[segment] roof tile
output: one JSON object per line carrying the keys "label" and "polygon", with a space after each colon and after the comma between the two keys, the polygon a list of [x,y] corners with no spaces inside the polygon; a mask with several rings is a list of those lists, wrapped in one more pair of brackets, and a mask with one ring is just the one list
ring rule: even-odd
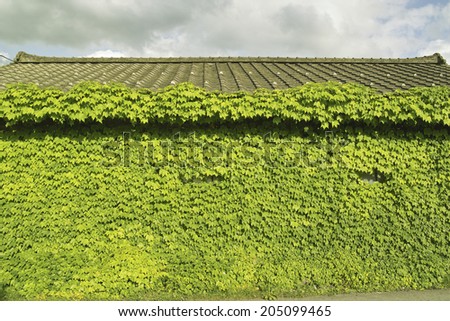
{"label": "roof tile", "polygon": [[34,56],[20,51],[12,64],[0,67],[0,88],[5,88],[8,83],[34,83],[43,86],[52,86],[67,90],[75,84],[84,81],[119,82],[131,87],[157,89],[182,82],[190,82],[197,86],[212,90],[232,92],[237,91],[253,91],[258,88],[277,89],[296,87],[311,82],[337,81],[344,83],[352,82],[371,86],[381,91],[389,91],[419,86],[430,86],[437,85],[450,86],[450,68],[440,54],[425,57],[397,59],[337,58],[311,58],[231,57],[187,58],[70,58]]}

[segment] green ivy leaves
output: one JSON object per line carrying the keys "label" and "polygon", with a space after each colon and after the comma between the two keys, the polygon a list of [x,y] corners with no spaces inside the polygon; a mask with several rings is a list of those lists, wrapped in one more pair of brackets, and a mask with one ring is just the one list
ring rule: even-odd
{"label": "green ivy leaves", "polygon": [[259,89],[252,93],[239,92],[235,93],[210,92],[186,82],[157,91],[142,89],[131,89],[122,84],[102,84],[91,82],[84,82],[76,85],[66,92],[51,88],[42,89],[32,84],[23,84],[11,85],[5,90],[0,91],[0,118],[9,126],[21,123],[38,123],[48,120],[58,123],[66,123],[70,124],[88,122],[101,123],[107,120],[120,120],[137,124],[156,123],[179,124],[187,122],[207,123],[240,121],[252,119],[272,119],[275,124],[285,121],[302,122],[314,121],[323,129],[336,128],[350,122],[359,122],[371,126],[381,124],[404,125],[416,125],[420,123],[450,126],[450,87],[417,88],[381,94],[370,88],[359,85],[334,83],[310,84],[295,88],[283,90],[271,90]]}
{"label": "green ivy leaves", "polygon": [[[448,204],[450,173],[450,140],[448,130],[429,128],[425,131],[388,129],[380,132],[372,128],[343,127],[333,132],[314,129],[276,127],[271,120],[258,122],[258,126],[241,123],[229,125],[179,127],[162,125],[145,126],[107,125],[52,126],[50,131],[44,126],[3,129],[0,141],[1,174],[0,219],[0,286],[6,298],[45,299],[126,299],[161,298],[161,293],[169,293],[174,298],[187,295],[248,292],[259,296],[267,294],[320,293],[436,287],[444,286],[450,266]],[[384,181],[366,182],[360,173],[372,174],[376,170],[386,176]],[[124,136],[130,149],[124,162]]]}
{"label": "green ivy leaves", "polygon": [[0,118],[8,127],[1,126],[0,136],[0,297],[34,299],[102,299],[161,298],[161,293],[169,293],[170,298],[215,292],[234,293],[241,291],[261,294],[324,293],[355,290],[360,291],[439,287],[448,282],[450,266],[449,238],[450,150],[450,89],[446,87],[418,88],[384,94],[353,84],[311,84],[287,90],[258,90],[252,93],[211,92],[184,83],[157,91],[131,89],[119,84],[82,83],[65,92],[55,89],[19,84],[0,92]]}

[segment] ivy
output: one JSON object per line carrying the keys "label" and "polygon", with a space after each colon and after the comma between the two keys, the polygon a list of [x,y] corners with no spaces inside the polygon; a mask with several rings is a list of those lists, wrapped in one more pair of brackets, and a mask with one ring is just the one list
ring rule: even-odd
{"label": "ivy", "polygon": [[362,291],[438,288],[448,286],[450,266],[450,145],[448,88],[418,88],[382,95],[362,86],[333,84],[313,85],[278,91],[257,90],[253,94],[208,92],[185,83],[158,91],[133,90],[123,86],[85,83],[65,92],[28,85],[17,85],[0,92],[1,117],[6,125],[0,131],[0,295],[3,299],[175,299],[215,293],[250,293],[259,297]]}
{"label": "ivy", "polygon": [[358,122],[369,126],[386,125],[404,125],[413,126],[421,123],[450,126],[450,87],[417,88],[381,94],[370,88],[355,84],[324,83],[318,84],[311,83],[300,87],[283,90],[273,90],[259,89],[252,93],[241,92],[235,93],[211,92],[196,87],[189,83],[183,83],[156,91],[144,89],[131,89],[122,84],[102,84],[91,82],[77,84],[67,92],[51,88],[42,89],[33,84],[24,84],[10,85],[7,89],[0,91],[0,117],[8,126],[24,123],[39,123],[50,120],[56,123],[69,124],[89,122],[102,123],[108,120],[119,120],[139,124],[156,123],[179,124],[187,122],[212,124],[221,121],[232,122],[255,119],[271,119],[276,125],[283,121],[300,122],[314,122],[324,129],[335,128],[353,122]]}

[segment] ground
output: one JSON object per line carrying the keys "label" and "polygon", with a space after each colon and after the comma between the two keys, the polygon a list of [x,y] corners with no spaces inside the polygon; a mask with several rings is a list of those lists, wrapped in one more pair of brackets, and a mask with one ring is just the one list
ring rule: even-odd
{"label": "ground", "polygon": [[450,301],[450,289],[441,289],[439,290],[408,291],[385,292],[365,293],[360,293],[342,294],[326,296],[314,296],[302,298],[299,300],[316,301]]}

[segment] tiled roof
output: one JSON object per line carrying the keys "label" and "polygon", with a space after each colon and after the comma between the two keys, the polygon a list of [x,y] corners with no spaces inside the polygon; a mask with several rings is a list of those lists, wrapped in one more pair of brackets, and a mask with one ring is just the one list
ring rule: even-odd
{"label": "tiled roof", "polygon": [[11,83],[35,83],[42,87],[54,86],[66,90],[75,84],[84,81],[119,82],[131,87],[157,89],[183,82],[189,82],[206,89],[230,92],[237,91],[253,91],[258,88],[279,89],[294,87],[310,82],[338,81],[344,83],[352,82],[370,86],[382,92],[421,86],[450,86],[450,68],[440,54],[416,58],[396,59],[284,58],[207,57],[201,58],[68,58],[35,56],[19,51],[13,63],[0,67],[0,89]]}

